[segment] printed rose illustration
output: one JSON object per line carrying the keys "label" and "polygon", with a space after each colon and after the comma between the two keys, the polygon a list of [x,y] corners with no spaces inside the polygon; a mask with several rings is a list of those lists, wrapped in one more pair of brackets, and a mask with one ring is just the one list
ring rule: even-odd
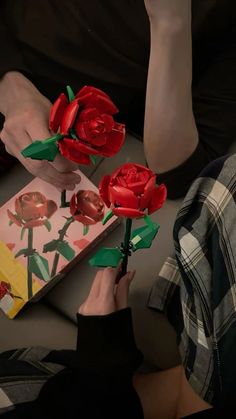
{"label": "printed rose illustration", "polygon": [[151,170],[141,165],[129,163],[123,165],[113,172],[111,176],[104,176],[99,185],[99,191],[102,198],[109,208],[110,206],[114,215],[132,218],[144,217],[146,211],[149,215],[162,207],[166,199],[167,193],[165,185],[163,184],[159,186],[156,185],[156,175]]}
{"label": "printed rose illustration", "polygon": [[83,227],[83,235],[87,234],[89,230],[89,226],[97,223],[102,221],[104,216],[105,205],[101,198],[98,194],[91,190],[80,190],[71,197],[70,204],[70,212],[72,216],[67,218],[65,223],[63,227],[58,232],[58,239],[50,241],[50,242],[44,245],[43,253],[56,251],[54,259],[51,274],[52,278],[56,273],[60,255],[69,261],[73,259],[76,253],[65,239],[68,229],[72,223],[76,221],[82,223]]}
{"label": "printed rose illustration", "polygon": [[22,256],[27,257],[28,293],[29,300],[33,295],[33,279],[32,274],[34,274],[41,279],[48,282],[50,279],[48,261],[37,252],[33,245],[33,228],[45,226],[49,232],[52,229],[49,220],[56,211],[57,210],[57,206],[55,202],[46,198],[42,193],[37,191],[35,192],[30,192],[23,194],[16,198],[15,203],[15,213],[11,212],[8,208],[7,213],[10,220],[10,225],[15,224],[21,228],[21,240],[23,240],[25,232],[28,231],[28,240],[27,247],[20,250],[15,254],[15,258]]}
{"label": "printed rose illustration", "polygon": [[10,295],[13,298],[17,298],[21,299],[22,298],[17,296],[13,294],[12,295],[11,289],[11,285],[8,283],[4,281],[0,281],[0,300],[4,298],[3,297],[6,295]]}
{"label": "printed rose illustration", "polygon": [[[124,239],[120,246],[115,248],[106,248],[100,249],[94,257],[89,260],[92,266],[104,267],[108,266],[115,267],[121,262],[121,277],[127,272],[128,257],[135,251],[139,249],[149,248],[158,232],[159,228],[158,224],[153,222],[149,216],[163,206],[167,196],[166,188],[164,184],[156,185],[156,174],[144,166],[134,163],[126,163],[114,171],[111,175],[107,175],[102,178],[99,187],[100,196],[110,210],[103,220],[103,225],[114,215],[126,217],[126,226]],[[132,221],[136,218],[144,218],[145,225],[132,231]]]}
{"label": "printed rose illustration", "polygon": [[39,192],[29,192],[18,197],[15,201],[15,215],[8,209],[8,215],[11,221],[20,227],[29,228],[46,225],[50,217],[57,211],[57,206],[55,202],[51,200],[47,200],[43,194]]}
{"label": "printed rose illustration", "polygon": [[72,196],[70,203],[70,211],[75,220],[80,222],[85,225],[92,225],[98,222],[103,220],[105,206],[103,201],[99,195],[92,191],[88,190],[81,190]]}

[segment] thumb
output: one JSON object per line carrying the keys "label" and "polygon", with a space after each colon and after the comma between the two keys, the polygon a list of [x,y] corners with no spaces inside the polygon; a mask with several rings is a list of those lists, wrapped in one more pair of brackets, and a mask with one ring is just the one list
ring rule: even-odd
{"label": "thumb", "polygon": [[117,286],[115,295],[116,305],[117,310],[123,309],[127,307],[128,306],[128,302],[129,288],[132,280],[133,280],[135,273],[135,271],[131,271],[122,277]]}

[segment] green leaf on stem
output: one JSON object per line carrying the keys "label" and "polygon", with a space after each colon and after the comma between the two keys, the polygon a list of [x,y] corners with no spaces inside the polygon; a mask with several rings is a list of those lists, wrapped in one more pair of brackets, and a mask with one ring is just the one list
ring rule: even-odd
{"label": "green leaf on stem", "polygon": [[15,223],[11,220],[9,220],[8,225],[10,226]]}
{"label": "green leaf on stem", "polygon": [[52,252],[57,250],[58,241],[60,240],[53,240],[49,242],[45,244],[44,243],[43,252],[43,253]]}
{"label": "green leaf on stem", "polygon": [[89,155],[90,160],[93,165],[96,165],[97,164],[97,160],[96,156],[92,155]]}
{"label": "green leaf on stem", "polygon": [[75,95],[72,89],[68,84],[66,87],[69,101],[71,102],[72,101],[75,99]]}
{"label": "green leaf on stem", "polygon": [[27,256],[29,252],[28,248],[25,248],[20,250],[15,254],[15,258],[19,258],[18,257],[23,255],[25,257]]}
{"label": "green leaf on stem", "polygon": [[101,267],[112,267],[114,268],[118,266],[120,262],[123,257],[123,255],[120,249],[118,248],[102,248],[89,260],[89,264],[92,266]]}
{"label": "green leaf on stem", "polygon": [[44,225],[48,231],[49,232],[50,232],[52,227],[50,222],[48,221],[50,220],[46,220],[44,224]]}
{"label": "green leaf on stem", "polygon": [[87,225],[83,225],[83,236],[87,235],[89,231],[89,226]]}
{"label": "green leaf on stem", "polygon": [[21,151],[21,153],[24,157],[28,157],[32,159],[41,160],[54,161],[55,157],[58,153],[58,148],[56,143],[54,142],[49,143],[51,142],[46,143],[36,140],[31,144]]}
{"label": "green leaf on stem", "polygon": [[52,278],[50,278],[48,261],[37,253],[33,253],[35,254],[29,256],[29,261],[28,268],[30,272],[34,274],[39,278],[45,281],[46,282],[47,282]]}
{"label": "green leaf on stem", "polygon": [[57,246],[57,250],[66,260],[71,261],[75,256],[75,252],[73,248],[65,241],[59,241]]}
{"label": "green leaf on stem", "polygon": [[102,225],[104,225],[110,220],[113,215],[113,211],[111,210],[110,209],[104,217],[102,221]]}
{"label": "green leaf on stem", "polygon": [[24,228],[21,229],[20,240],[23,240],[25,232],[26,232],[26,228],[22,227]]}
{"label": "green leaf on stem", "polygon": [[135,253],[136,250],[147,248],[150,248],[154,239],[156,236],[160,227],[157,223],[152,223],[152,227],[146,226],[144,226],[134,230],[131,235],[131,239],[132,249]]}

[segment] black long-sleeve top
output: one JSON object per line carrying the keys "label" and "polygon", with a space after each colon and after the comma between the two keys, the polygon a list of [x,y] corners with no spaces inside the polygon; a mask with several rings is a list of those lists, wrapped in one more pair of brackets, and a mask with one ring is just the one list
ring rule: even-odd
{"label": "black long-sleeve top", "polygon": [[43,361],[64,365],[64,369],[45,383],[36,401],[16,405],[14,409],[0,416],[4,419],[43,419],[61,419],[118,419],[122,418],[137,419],[143,419],[143,410],[138,396],[132,384],[133,373],[142,361],[142,355],[136,346],[133,333],[132,324],[131,310],[127,308],[106,316],[86,316],[78,315],[78,342],[76,351],[52,351]]}

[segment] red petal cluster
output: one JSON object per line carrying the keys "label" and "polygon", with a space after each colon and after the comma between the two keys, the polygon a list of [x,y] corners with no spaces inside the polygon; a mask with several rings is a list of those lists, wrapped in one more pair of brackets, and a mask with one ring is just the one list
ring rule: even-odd
{"label": "red petal cluster", "polygon": [[111,208],[114,214],[118,216],[123,216],[131,218],[143,217],[146,213],[151,214],[161,208],[166,200],[167,194],[166,188],[164,184],[156,185],[156,176],[150,169],[138,164],[128,163],[123,165],[113,172],[111,176],[104,176],[100,183],[99,188],[100,195],[107,206]]}
{"label": "red petal cluster", "polygon": [[0,281],[0,300],[7,294],[9,294],[11,290],[11,288],[10,284],[4,281]]}
{"label": "red petal cluster", "polygon": [[104,203],[99,195],[93,191],[89,190],[81,190],[72,196],[70,203],[70,211],[75,220],[80,222],[85,225],[92,225],[103,220],[104,214],[104,210],[105,208]]}
{"label": "red petal cluster", "polygon": [[90,160],[89,155],[99,155],[109,157],[117,153],[123,144],[125,136],[125,126],[114,121],[113,116],[118,110],[108,95],[99,89],[89,86],[84,86],[77,94],[74,100],[69,103],[64,93],[61,94],[51,108],[49,123],[50,129],[55,132],[58,132],[65,137],[59,141],[59,150],[62,155],[68,159],[81,164],[90,164]]}
{"label": "red petal cluster", "polygon": [[14,215],[10,210],[7,210],[8,216],[12,222],[21,227],[27,228],[31,228],[44,225],[47,220],[56,212],[57,206],[55,202],[51,200],[47,200],[45,196],[39,192],[31,192],[20,195],[15,201],[15,211]]}

